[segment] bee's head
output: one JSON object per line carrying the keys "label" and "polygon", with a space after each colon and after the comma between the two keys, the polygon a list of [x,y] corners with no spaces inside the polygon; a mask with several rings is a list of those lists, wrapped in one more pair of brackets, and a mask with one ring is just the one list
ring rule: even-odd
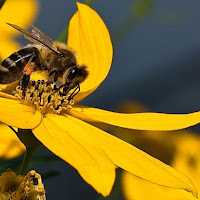
{"label": "bee's head", "polygon": [[63,75],[63,78],[65,81],[64,87],[67,92],[75,87],[81,83],[87,78],[88,74],[89,74],[86,66],[85,65],[81,65],[79,66],[75,66],[71,67],[68,69],[66,71]]}

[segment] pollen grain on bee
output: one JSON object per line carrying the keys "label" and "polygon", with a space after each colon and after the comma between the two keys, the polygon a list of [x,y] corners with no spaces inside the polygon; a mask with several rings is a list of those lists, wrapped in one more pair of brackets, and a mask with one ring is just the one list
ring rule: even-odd
{"label": "pollen grain on bee", "polygon": [[23,95],[23,91],[21,85],[17,86],[16,90],[17,90],[18,94],[15,96],[19,97],[23,105],[24,104],[33,107],[34,109],[39,111],[44,115],[48,113],[49,114],[61,114],[63,110],[64,111],[71,108],[74,103],[73,99],[69,99],[70,95],[69,93],[65,94],[64,95],[63,88],[56,85],[56,83],[50,82],[46,82],[44,80],[40,80],[36,81],[30,81],[27,88],[25,92],[25,96]]}

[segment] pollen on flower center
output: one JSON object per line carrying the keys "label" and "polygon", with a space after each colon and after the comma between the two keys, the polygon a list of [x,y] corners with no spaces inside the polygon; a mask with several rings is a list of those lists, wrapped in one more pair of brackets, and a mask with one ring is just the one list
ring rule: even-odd
{"label": "pollen on flower center", "polygon": [[69,99],[70,94],[64,94],[62,90],[62,88],[59,88],[55,83],[47,82],[43,81],[45,80],[39,80],[37,81],[30,81],[25,91],[25,96],[24,94],[21,86],[19,85],[16,89],[18,93],[19,94],[15,94],[21,99],[22,104],[24,104],[33,107],[34,109],[39,111],[44,115],[48,113],[53,114],[59,114],[63,111],[70,109],[73,104],[73,99]]}
{"label": "pollen on flower center", "polygon": [[[33,169],[26,175],[18,175],[18,176],[12,171],[8,169],[7,171],[1,174],[0,179],[0,199],[7,200],[23,200],[28,199],[26,200],[31,200],[42,199],[40,200],[46,199],[45,195],[45,191],[40,174],[36,173]],[[37,180],[37,184],[34,183],[34,180]]]}

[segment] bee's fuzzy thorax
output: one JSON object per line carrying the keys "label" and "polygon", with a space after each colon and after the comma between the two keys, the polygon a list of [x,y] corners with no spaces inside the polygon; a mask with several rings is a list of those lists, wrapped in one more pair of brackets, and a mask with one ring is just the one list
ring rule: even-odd
{"label": "bee's fuzzy thorax", "polygon": [[60,49],[67,50],[71,52],[76,56],[76,52],[70,47],[66,44],[62,42],[58,41],[54,41],[53,44],[54,47],[58,49]]}

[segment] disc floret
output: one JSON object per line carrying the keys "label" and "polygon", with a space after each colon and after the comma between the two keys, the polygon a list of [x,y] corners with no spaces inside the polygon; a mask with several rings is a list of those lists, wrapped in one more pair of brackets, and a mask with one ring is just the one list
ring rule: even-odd
{"label": "disc floret", "polygon": [[46,82],[43,80],[40,80],[36,81],[30,81],[27,88],[26,89],[25,94],[20,84],[16,89],[18,93],[18,94],[15,95],[21,99],[22,104],[33,107],[36,110],[40,111],[43,115],[48,114],[61,114],[61,112],[71,108],[71,107],[74,103],[73,99],[70,99],[70,95],[69,93],[65,94],[62,87],[57,86],[56,83],[50,82]]}

